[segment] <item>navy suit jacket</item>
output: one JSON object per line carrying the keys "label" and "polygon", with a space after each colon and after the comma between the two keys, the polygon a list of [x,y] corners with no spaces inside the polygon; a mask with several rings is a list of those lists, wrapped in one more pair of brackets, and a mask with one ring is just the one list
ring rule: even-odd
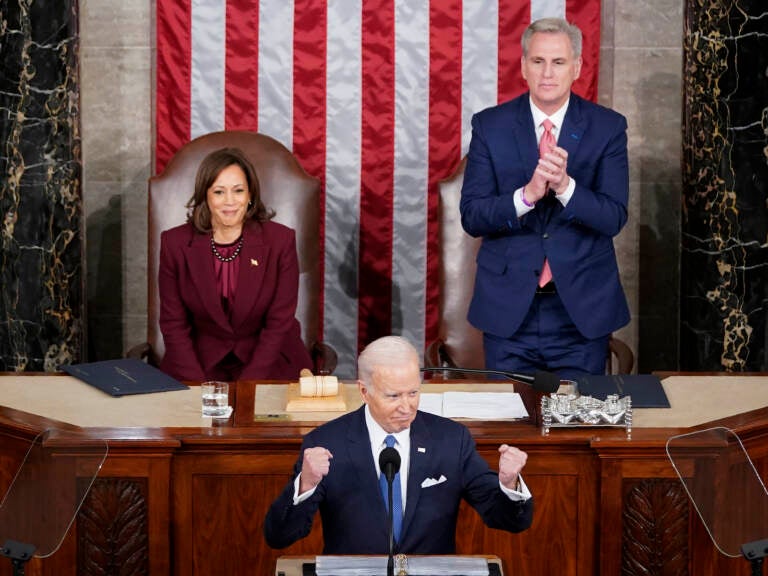
{"label": "navy suit jacket", "polygon": [[481,331],[508,338],[516,332],[531,306],[544,259],[548,259],[559,296],[576,327],[587,339],[605,336],[629,322],[629,311],[619,277],[613,240],[627,221],[628,171],[626,120],[622,115],[572,94],[558,138],[558,146],[568,151],[567,172],[575,180],[576,188],[566,208],[550,195],[539,201],[533,210],[518,219],[513,199],[514,192],[530,181],[538,162],[538,149],[528,93],[511,101],[479,112],[472,119],[472,135],[463,184],[460,208],[463,227],[470,236],[484,237],[478,254],[474,293],[468,313],[468,320]]}
{"label": "navy suit jacket", "polygon": [[[324,554],[389,554],[386,504],[380,492],[363,407],[323,425],[306,435],[291,481],[269,509],[264,526],[266,540],[273,548],[284,548],[310,533],[316,510],[320,510],[324,540]],[[500,490],[498,477],[476,451],[474,441],[466,427],[454,421],[419,411],[410,431],[411,448],[407,492],[401,537],[395,552],[409,554],[455,554],[455,534],[460,502],[462,498],[475,508],[489,527],[515,532],[528,528],[532,522],[533,499],[524,502],[512,501]],[[301,469],[303,449],[317,446],[326,447],[332,454],[329,473],[320,483],[311,497],[297,505],[293,505],[294,481]],[[438,479],[443,475],[447,481],[428,487],[421,487],[426,478]]]}
{"label": "navy suit jacket", "polygon": [[217,287],[209,234],[198,233],[190,223],[162,232],[159,271],[160,325],[166,349],[160,368],[178,380],[203,380],[215,377],[217,365],[231,352],[244,364],[240,379],[296,379],[302,367],[311,368],[311,358],[301,338],[300,327],[295,317],[298,295],[299,273],[294,230],[277,223],[248,221],[243,228],[243,245],[238,261],[240,266],[233,307],[229,316],[225,313]]}

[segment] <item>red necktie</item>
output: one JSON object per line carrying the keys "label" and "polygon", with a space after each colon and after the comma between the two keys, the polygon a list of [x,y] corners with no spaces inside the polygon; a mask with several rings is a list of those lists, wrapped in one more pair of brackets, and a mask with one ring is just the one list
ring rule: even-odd
{"label": "red necktie", "polygon": [[[556,146],[556,141],[552,132],[553,124],[549,119],[545,119],[542,124],[545,128],[539,143],[539,150],[540,156],[542,156]],[[547,259],[545,258],[538,284],[541,288],[542,287],[552,280],[552,273]]]}

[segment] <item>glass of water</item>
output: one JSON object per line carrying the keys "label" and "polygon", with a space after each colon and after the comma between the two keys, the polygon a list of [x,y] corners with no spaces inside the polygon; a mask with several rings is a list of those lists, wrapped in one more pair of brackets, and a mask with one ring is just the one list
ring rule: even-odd
{"label": "glass of water", "polygon": [[201,383],[202,405],[202,415],[210,417],[222,417],[228,415],[229,411],[229,406],[228,383],[220,381],[209,381]]}

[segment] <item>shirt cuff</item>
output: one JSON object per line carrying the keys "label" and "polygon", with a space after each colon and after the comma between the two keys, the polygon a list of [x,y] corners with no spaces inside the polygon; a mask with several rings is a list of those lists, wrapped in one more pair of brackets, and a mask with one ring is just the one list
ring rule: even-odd
{"label": "shirt cuff", "polygon": [[513,199],[516,211],[518,218],[522,217],[527,213],[534,209],[534,206],[529,206],[524,203],[523,198],[523,192],[524,186],[515,191],[513,195]]}
{"label": "shirt cuff", "polygon": [[299,494],[301,473],[298,474],[294,482],[294,489],[293,504],[297,505],[305,501],[311,497],[314,493],[317,487],[316,486],[302,494]]}
{"label": "shirt cuff", "polygon": [[555,198],[565,207],[571,198],[575,190],[575,180],[569,176],[569,182],[567,187],[565,191],[561,194],[555,194]]}
{"label": "shirt cuff", "polygon": [[531,498],[532,496],[523,479],[522,475],[518,475],[518,483],[517,490],[511,490],[507,488],[499,481],[499,485],[501,489],[507,496],[510,500],[517,501],[525,501]]}

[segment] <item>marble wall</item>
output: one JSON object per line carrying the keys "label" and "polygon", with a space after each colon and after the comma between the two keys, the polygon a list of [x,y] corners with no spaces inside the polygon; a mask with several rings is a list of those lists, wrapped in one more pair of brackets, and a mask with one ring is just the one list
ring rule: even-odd
{"label": "marble wall", "polygon": [[[153,0],[79,0],[83,195],[86,234],[88,350],[90,360],[120,355],[127,347],[144,339],[146,331],[146,181],[152,172],[152,124]],[[690,214],[690,203],[683,204],[681,170],[684,0],[603,0],[599,100],[628,116],[629,128],[631,203],[629,223],[616,241],[622,277],[632,310],[632,322],[618,334],[636,351],[638,370],[677,369],[680,359],[680,327],[681,322],[680,275],[682,206]],[[690,310],[686,302],[683,315]]]}
{"label": "marble wall", "polygon": [[685,56],[684,80],[685,92],[683,197],[681,282],[681,368],[686,369],[753,371],[768,370],[768,195],[768,13],[763,2],[744,0],[688,0],[684,42]]}
{"label": "marble wall", "polygon": [[0,337],[0,370],[52,371],[61,364],[81,361],[83,357],[84,327],[82,238],[81,153],[78,55],[77,0],[1,0],[0,6],[0,141],[4,144],[0,153]]}

